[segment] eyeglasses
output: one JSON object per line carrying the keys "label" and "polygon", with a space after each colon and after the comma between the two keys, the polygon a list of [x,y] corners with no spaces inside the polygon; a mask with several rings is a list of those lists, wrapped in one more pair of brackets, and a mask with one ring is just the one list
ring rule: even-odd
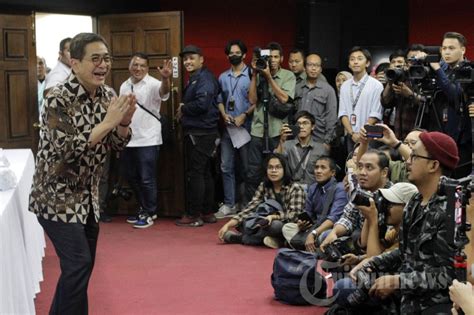
{"label": "eyeglasses", "polygon": [[309,67],[313,67],[317,68],[321,67],[321,64],[313,63],[306,63],[306,66]]}
{"label": "eyeglasses", "polygon": [[414,161],[417,159],[418,159],[435,160],[437,160],[430,157],[423,156],[412,153],[411,153],[409,157],[409,160]]}
{"label": "eyeglasses", "polygon": [[95,66],[99,66],[103,62],[105,62],[106,65],[110,65],[112,63],[113,59],[111,56],[107,55],[102,56],[96,55],[95,55],[90,58],[91,59],[83,58],[92,62]]}
{"label": "eyeglasses", "polygon": [[268,171],[278,171],[283,169],[283,166],[282,165],[278,165],[274,166],[269,165],[267,168]]}
{"label": "eyeglasses", "polygon": [[311,122],[309,121],[304,121],[300,122],[298,122],[296,123],[300,126],[306,126],[311,125]]}

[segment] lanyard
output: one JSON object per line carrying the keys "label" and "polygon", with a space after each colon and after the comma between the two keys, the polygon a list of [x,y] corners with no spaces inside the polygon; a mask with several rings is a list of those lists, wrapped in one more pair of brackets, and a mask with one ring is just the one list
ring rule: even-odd
{"label": "lanyard", "polygon": [[236,80],[235,84],[232,88],[232,78],[234,78],[233,73],[230,78],[231,95],[231,99],[233,99],[233,96],[236,89],[239,81],[244,72],[247,68],[246,66],[240,73]]}
{"label": "lanyard", "polygon": [[363,89],[364,88],[367,81],[369,77],[369,76],[367,73],[365,78],[362,83],[361,81],[361,86],[359,90],[355,99],[354,101],[353,93],[353,89],[352,84],[351,82],[350,89],[350,94],[352,105],[353,110],[354,110],[357,103],[359,99]]}

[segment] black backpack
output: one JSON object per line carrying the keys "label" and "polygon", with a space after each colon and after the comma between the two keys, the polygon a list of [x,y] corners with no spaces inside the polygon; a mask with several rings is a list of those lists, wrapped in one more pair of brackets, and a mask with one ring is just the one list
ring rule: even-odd
{"label": "black backpack", "polygon": [[300,251],[286,248],[283,248],[278,251],[274,261],[273,270],[271,277],[271,282],[274,289],[275,299],[288,304],[297,305],[321,305],[325,301],[327,284],[324,278],[316,270],[317,261],[315,255],[309,252]]}

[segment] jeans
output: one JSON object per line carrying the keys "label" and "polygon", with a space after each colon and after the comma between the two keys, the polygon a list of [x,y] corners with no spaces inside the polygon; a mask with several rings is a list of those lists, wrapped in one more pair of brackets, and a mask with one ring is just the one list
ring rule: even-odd
{"label": "jeans", "polygon": [[39,217],[38,220],[53,244],[60,261],[61,274],[58,281],[55,293],[50,310],[50,314],[88,314],[88,303],[87,290],[90,277],[94,266],[99,228],[92,212],[88,217],[86,224],[56,222]]}
{"label": "jeans", "polygon": [[[263,152],[264,148],[264,139],[262,138],[252,136],[249,144],[248,155],[248,171],[247,184],[245,188],[245,196],[247,200],[251,200],[258,186],[262,181],[264,177],[264,159],[265,157]],[[277,146],[279,142],[279,137],[269,138],[269,151],[272,152]]]}
{"label": "jeans", "polygon": [[123,168],[125,176],[132,188],[139,204],[141,210],[147,213],[151,216],[157,212],[158,205],[157,194],[157,179],[156,175],[157,171],[157,163],[159,155],[159,146],[138,147],[128,147],[123,151],[121,159],[121,164]]}
{"label": "jeans", "polygon": [[208,135],[188,135],[184,137],[186,180],[186,214],[193,217],[197,217],[201,214],[206,215],[214,212],[213,208],[214,198],[214,182],[211,171],[211,167],[212,155],[215,149],[216,134]]}
{"label": "jeans", "polygon": [[[248,143],[240,148],[238,149],[234,148],[228,132],[225,130],[222,135],[220,145],[221,143],[221,168],[223,181],[224,195],[224,204],[230,207],[234,207],[236,200],[236,169],[240,172],[245,183],[245,177],[247,176],[248,160]],[[238,151],[240,158],[240,163],[238,168],[236,168],[235,154]]]}
{"label": "jeans", "polygon": [[263,245],[263,239],[268,236],[279,239],[279,240],[283,240],[282,229],[284,223],[279,220],[273,220],[269,226],[264,228],[260,228],[257,233],[253,234],[248,234],[244,233],[242,237],[242,243],[246,245]]}

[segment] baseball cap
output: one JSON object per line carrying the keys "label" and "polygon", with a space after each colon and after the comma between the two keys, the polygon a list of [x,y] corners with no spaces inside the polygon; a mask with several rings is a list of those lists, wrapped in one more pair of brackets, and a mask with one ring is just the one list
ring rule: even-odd
{"label": "baseball cap", "polygon": [[197,54],[202,55],[202,52],[200,48],[194,45],[188,45],[184,47],[184,49],[179,53],[180,57],[182,57],[186,54]]}
{"label": "baseball cap", "polygon": [[406,204],[411,198],[414,194],[418,192],[418,190],[416,186],[410,183],[401,182],[395,184],[389,188],[383,189],[379,189],[380,192],[385,199],[392,203],[401,204]]}

